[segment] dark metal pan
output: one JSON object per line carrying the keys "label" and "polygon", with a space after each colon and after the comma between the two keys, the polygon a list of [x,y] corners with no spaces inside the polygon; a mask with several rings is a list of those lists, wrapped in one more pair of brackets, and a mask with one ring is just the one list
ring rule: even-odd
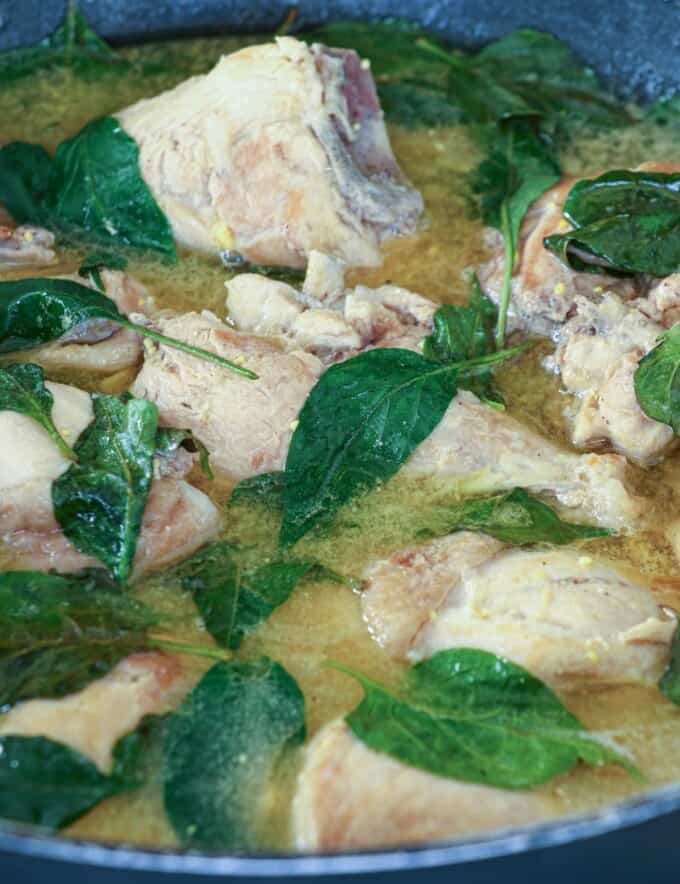
{"label": "dark metal pan", "polygon": [[[497,881],[558,884],[615,880],[620,884],[678,884],[680,877],[680,784],[591,815],[456,842],[389,851],[316,856],[231,856],[149,850],[77,841],[38,834],[22,827],[0,826],[0,884],[176,884],[189,884],[224,877],[237,881],[304,877],[309,882],[371,873],[371,882],[453,882],[457,884],[490,884]],[[395,16],[411,18],[462,46],[475,47],[523,25],[554,32],[591,64],[618,95],[646,100],[670,93],[680,85],[680,0],[522,0],[430,0],[303,0],[298,4],[300,24],[312,24],[339,18],[374,19]],[[86,0],[79,5],[98,32],[116,43],[183,34],[270,30],[282,20],[290,4],[284,0]],[[31,44],[53,30],[64,16],[65,0],[0,0],[0,49]]]}

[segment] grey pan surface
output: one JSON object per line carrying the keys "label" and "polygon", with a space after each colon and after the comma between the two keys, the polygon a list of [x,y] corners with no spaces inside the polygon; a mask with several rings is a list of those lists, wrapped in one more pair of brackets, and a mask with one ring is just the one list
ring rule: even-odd
{"label": "grey pan surface", "polygon": [[[185,884],[225,877],[232,881],[302,878],[310,883],[332,875],[341,878],[369,873],[371,882],[479,884],[549,882],[553,884],[610,880],[623,884],[678,884],[680,880],[680,786],[675,786],[597,814],[461,842],[410,849],[335,856],[238,857],[150,851],[76,842],[5,826],[0,828],[0,884]],[[680,83],[680,0],[457,0],[304,0],[298,3],[301,25],[341,18],[377,19],[389,16],[408,16],[462,46],[475,47],[520,26],[531,26],[556,33],[589,61],[619,95],[647,99],[670,94]],[[116,43],[168,35],[272,29],[283,17],[290,3],[261,0],[81,0],[80,7],[99,32]],[[30,44],[50,33],[63,17],[66,2],[43,0],[0,0],[0,49]]]}

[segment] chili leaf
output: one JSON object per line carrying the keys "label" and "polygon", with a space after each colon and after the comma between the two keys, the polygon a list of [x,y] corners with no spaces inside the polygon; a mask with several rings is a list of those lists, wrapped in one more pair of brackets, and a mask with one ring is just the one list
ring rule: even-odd
{"label": "chili leaf", "polygon": [[153,472],[152,463],[155,450],[158,413],[155,405],[145,400],[130,398],[125,401],[114,396],[93,395],[94,420],[81,435],[76,447],[79,460],[52,483],[52,498],[55,516],[66,536],[82,552],[101,560],[117,579],[124,583],[130,573]]}
{"label": "chili leaf", "polygon": [[20,363],[0,368],[0,410],[10,410],[30,417],[44,429],[65,457],[72,460],[76,459],[74,452],[59,433],[52,419],[53,396],[45,386],[43,369],[37,365]]}
{"label": "chili leaf", "polygon": [[457,363],[439,365],[412,351],[386,348],[368,351],[329,368],[316,383],[303,406],[290,444],[286,463],[283,494],[284,510],[280,539],[282,545],[292,545],[324,518],[329,516],[356,494],[392,477],[411,453],[437,426],[457,390],[458,377],[517,354],[517,348]]}
{"label": "chili leaf", "polygon": [[0,710],[26,699],[64,696],[81,689],[91,681],[104,675],[121,659],[131,653],[155,646],[147,636],[147,629],[159,622],[158,615],[143,604],[119,592],[103,571],[89,571],[76,575],[61,575],[27,571],[0,571]]}
{"label": "chili leaf", "polygon": [[580,540],[610,536],[609,529],[563,521],[549,506],[520,488],[483,498],[464,500],[456,504],[438,507],[429,517],[427,527],[420,534],[441,535],[463,530],[484,532],[508,544],[520,545],[537,543],[567,544]]}
{"label": "chili leaf", "polygon": [[36,145],[14,142],[0,149],[0,197],[16,220],[41,223],[71,235],[103,243],[112,242],[133,248],[156,251],[171,259],[177,259],[171,226],[139,173],[139,151],[135,142],[112,117],[104,117],[90,122],[76,135],[60,144],[53,159]]}
{"label": "chili leaf", "polygon": [[651,418],[671,426],[676,434],[680,436],[680,325],[676,325],[660,336],[658,345],[642,358],[635,373],[634,380],[636,396],[642,410]]}
{"label": "chili leaf", "polygon": [[276,766],[284,752],[301,744],[305,737],[304,698],[294,679],[278,664],[265,657],[253,662],[232,662],[213,666],[167,723],[164,747],[164,792],[166,812],[181,843],[188,846],[215,849],[242,850],[258,846],[258,832],[265,826],[267,814],[264,793],[274,777]]}
{"label": "chili leaf", "polygon": [[[433,333],[424,340],[422,353],[426,358],[442,363],[458,362],[489,354],[494,351],[493,336],[493,327],[498,315],[496,307],[483,293],[475,276],[472,283],[472,290],[467,306],[442,305],[435,313]],[[482,367],[477,373],[459,377],[459,387],[472,391],[489,406],[504,408],[503,396],[494,388],[492,369]]]}
{"label": "chili leaf", "polygon": [[379,685],[343,666],[335,666],[359,681],[364,690],[364,699],[345,719],[355,735],[370,748],[412,766],[440,776],[502,788],[519,789],[535,786],[571,769],[579,760],[597,766],[615,762],[636,775],[635,768],[616,750],[585,733],[583,725],[564,706],[553,691],[523,668],[495,655],[476,649],[455,649],[442,651],[411,668],[402,695],[395,696]]}
{"label": "chili leaf", "polygon": [[254,502],[264,504],[272,508],[278,509],[283,507],[284,471],[278,471],[263,474],[245,479],[238,483],[232,492],[229,503],[236,504]]}
{"label": "chili leaf", "polygon": [[29,349],[58,339],[76,326],[92,319],[110,320],[153,340],[229,369],[250,379],[257,377],[254,373],[215,354],[158,333],[152,329],[132,322],[119,311],[114,301],[101,292],[70,280],[60,279],[32,278],[0,282],[0,354]]}
{"label": "chili leaf", "polygon": [[4,82],[33,74],[39,70],[57,67],[68,67],[78,75],[89,76],[114,68],[118,70],[127,66],[127,62],[102,40],[89,26],[86,20],[73,3],[69,3],[64,21],[54,32],[35,46],[7,51],[0,53],[0,76]]}
{"label": "chili leaf", "polygon": [[177,568],[183,589],[191,593],[207,629],[219,645],[234,650],[238,649],[244,637],[266,619],[278,607],[285,602],[302,579],[313,575],[318,568],[315,563],[290,560],[271,561],[264,564],[252,564],[247,561],[247,552],[228,542],[219,542],[208,545]]}
{"label": "chili leaf", "polygon": [[[111,775],[103,773],[85,756],[70,747],[45,737],[10,736],[0,736],[0,817],[50,828],[60,828],[69,824],[107,797],[138,787],[139,781],[121,776],[122,770],[118,765]],[[123,737],[114,750],[114,756],[125,750],[128,737]]]}
{"label": "chili leaf", "polygon": [[482,214],[485,223],[499,230],[503,237],[505,254],[503,279],[496,330],[496,345],[500,348],[504,344],[511,293],[512,274],[515,261],[518,232],[527,209],[546,190],[560,180],[560,170],[549,143],[526,122],[516,121],[498,129],[489,144],[486,157],[477,168],[473,176],[473,188],[479,196]]}
{"label": "chili leaf", "polygon": [[668,666],[659,683],[659,688],[664,695],[676,705],[680,705],[680,628],[676,627],[671,648],[671,658]]}
{"label": "chili leaf", "polygon": [[211,469],[208,448],[188,429],[179,429],[162,427],[157,429],[156,440],[156,453],[162,456],[170,455],[181,447],[193,453],[198,453],[200,466],[203,473],[208,479],[213,479],[214,475]]}
{"label": "chili leaf", "polygon": [[568,195],[564,208],[565,218],[575,227],[570,232],[545,237],[544,244],[574,270],[602,273],[645,273],[660,277],[669,275],[680,268],[680,173],[661,173],[612,170],[595,179],[587,179],[577,182]]}

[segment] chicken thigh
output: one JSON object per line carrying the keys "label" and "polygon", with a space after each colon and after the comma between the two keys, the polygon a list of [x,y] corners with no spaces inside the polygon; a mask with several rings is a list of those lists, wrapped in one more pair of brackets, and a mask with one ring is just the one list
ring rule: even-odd
{"label": "chicken thigh", "polygon": [[390,237],[413,233],[422,208],[422,197],[404,181],[391,150],[370,71],[353,51],[306,44],[290,37],[280,37],[273,43],[249,47],[222,58],[208,75],[194,77],[169,92],[141,101],[117,114],[117,119],[139,145],[141,174],[170,221],[178,242],[208,252],[240,255],[255,263],[303,266],[311,250],[316,248],[344,260],[350,266],[380,264],[380,244]]}

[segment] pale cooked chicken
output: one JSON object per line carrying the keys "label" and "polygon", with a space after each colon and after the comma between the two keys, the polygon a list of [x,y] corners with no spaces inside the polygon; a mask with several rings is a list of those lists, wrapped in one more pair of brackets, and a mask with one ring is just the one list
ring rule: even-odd
{"label": "pale cooked chicken", "polygon": [[390,147],[371,74],[353,51],[307,45],[291,37],[280,37],[273,43],[251,47],[223,57],[209,74],[192,78],[172,90],[118,112],[117,119],[139,145],[141,173],[171,224],[177,241],[194,248],[210,252],[237,253],[256,263],[302,266],[312,249],[321,249],[354,266],[380,264],[380,245],[386,238],[413,233],[423,205],[420,195],[404,181]]}
{"label": "pale cooked chicken", "polygon": [[504,790],[439,777],[401,763],[364,745],[341,720],[325,725],[306,748],[304,764],[298,778],[293,808],[294,840],[299,850],[336,850],[414,844],[459,836],[467,833],[518,826],[534,821],[548,819],[556,813],[555,801],[548,796],[536,791]]}
{"label": "pale cooked chicken", "polygon": [[[131,391],[158,404],[163,423],[190,427],[209,449],[215,467],[236,479],[283,468],[297,414],[325,365],[379,345],[420,349],[424,336],[431,331],[435,303],[406,289],[388,285],[375,289],[359,286],[340,297],[334,295],[330,306],[306,307],[302,299],[311,297],[311,285],[303,296],[292,287],[255,274],[243,274],[227,283],[230,320],[245,333],[235,332],[209,314],[192,314],[158,321],[160,331],[247,365],[259,375],[258,381],[249,381],[166,347],[146,355],[144,366]],[[435,431],[418,447],[403,468],[407,474],[438,474],[458,479],[473,493],[521,487],[553,494],[563,506],[578,515],[617,530],[630,528],[640,518],[645,504],[627,489],[625,459],[616,455],[577,455],[558,448],[509,415],[488,408],[471,393],[460,391]],[[269,335],[273,342],[252,335]]]}
{"label": "pale cooked chicken", "polygon": [[[677,274],[650,286],[646,278],[628,279],[571,270],[543,246],[543,237],[571,229],[563,214],[564,202],[576,179],[565,179],[535,202],[526,215],[520,230],[517,261],[512,284],[511,316],[514,327],[553,337],[559,343],[555,357],[546,363],[560,373],[566,390],[577,395],[575,406],[567,411],[572,422],[572,440],[576,446],[591,447],[606,444],[645,467],[662,458],[675,443],[672,429],[647,417],[638,404],[632,382],[640,359],[654,346],[659,335],[680,318],[680,291]],[[500,295],[503,260],[503,243],[497,232],[488,233],[494,256],[480,270],[480,279],[487,294],[497,302]],[[675,172],[680,168],[676,163],[647,162],[634,171]]]}
{"label": "pale cooked chicken", "polygon": [[80,691],[59,699],[36,699],[22,702],[0,717],[0,736],[43,736],[66,745],[90,758],[103,771],[108,773],[113,763],[112,750],[119,739],[134,729],[146,715],[163,713],[171,709],[186,681],[179,658],[163,653],[149,652],[131,655],[117,664],[109,674],[92,682]]}
{"label": "pale cooked chicken", "polygon": [[[71,463],[59,451],[44,429],[29,417],[10,411],[0,411],[0,538],[5,559],[11,567],[69,572],[97,564],[96,560],[79,552],[65,537],[56,521],[52,509],[51,482],[64,472]],[[134,563],[133,577],[186,557],[215,535],[220,525],[219,512],[206,495],[179,478],[154,479],[148,498]],[[56,427],[71,446],[92,419],[93,413],[89,395],[73,387],[47,382],[47,386],[54,398],[52,416]]]}
{"label": "pale cooked chicken", "polygon": [[250,380],[200,359],[162,346],[146,356],[143,368],[132,386],[133,395],[150,400],[158,406],[162,425],[190,428],[209,450],[213,467],[237,480],[261,473],[282,469],[298,411],[322,370],[322,364],[314,355],[300,351],[285,354],[273,343],[261,338],[236,332],[210,314],[191,314],[158,320],[157,325],[163,333],[216,353],[232,361],[239,361],[258,374],[258,380]]}
{"label": "pale cooked chicken", "polygon": [[[643,307],[659,315],[673,316],[673,308],[666,293],[660,293],[648,306],[645,298],[628,304],[608,292],[595,301],[579,296],[575,298],[574,314],[557,333],[558,348],[548,364],[560,372],[565,389],[577,396],[572,425],[572,439],[576,446],[591,446],[606,443],[642,465],[649,465],[658,460],[676,444],[674,431],[668,426],[647,417],[638,404],[634,387],[634,378],[640,359],[654,347],[664,327],[641,312]],[[680,300],[680,290],[674,290],[676,301]]]}
{"label": "pale cooked chicken", "polygon": [[435,474],[457,479],[464,494],[482,494],[515,487],[522,487],[535,492],[552,494],[574,519],[583,518],[616,530],[632,530],[644,511],[645,503],[627,488],[625,458],[612,454],[577,454],[563,450],[504,412],[500,412],[483,405],[472,392],[460,391],[433,432],[414,452],[402,469],[408,474]]}
{"label": "pale cooked chicken", "polygon": [[53,248],[55,238],[52,233],[42,228],[29,225],[15,226],[3,223],[0,217],[0,268],[18,266],[44,266],[52,264],[56,261],[56,254]]}
{"label": "pale cooked chicken", "polygon": [[387,559],[372,563],[364,573],[363,613],[372,635],[391,655],[416,661],[448,648],[475,647],[508,658],[553,686],[569,686],[580,681],[614,683],[634,681],[654,683],[666,667],[676,620],[661,609],[642,578],[573,549],[528,550],[503,548],[496,540],[463,531],[427,544],[401,549]]}

